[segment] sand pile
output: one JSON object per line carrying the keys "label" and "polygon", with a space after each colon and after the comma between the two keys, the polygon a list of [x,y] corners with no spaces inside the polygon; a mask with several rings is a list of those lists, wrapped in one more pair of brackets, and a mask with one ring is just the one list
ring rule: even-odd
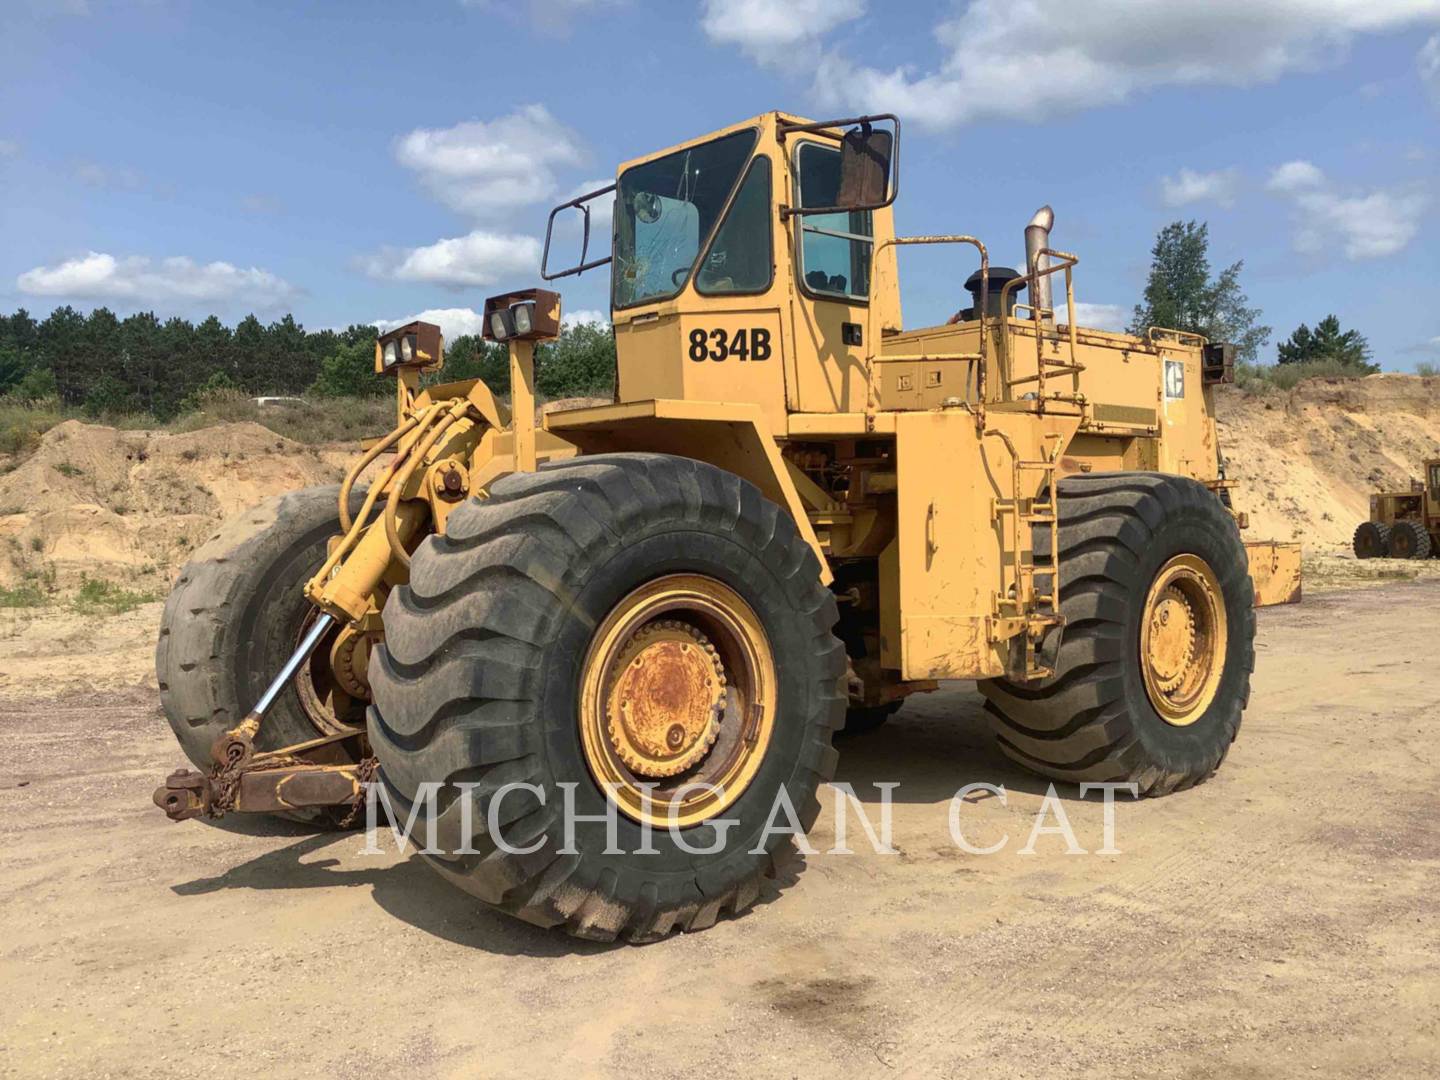
{"label": "sand pile", "polygon": [[1369,516],[1369,495],[1376,490],[1407,490],[1411,479],[1422,477],[1422,460],[1440,456],[1440,379],[1388,374],[1349,380],[1311,380],[1289,391],[1254,397],[1223,387],[1217,404],[1220,442],[1227,459],[1227,474],[1241,484],[1235,495],[1236,507],[1250,513],[1250,537],[1300,541],[1312,552],[1349,551],[1355,526]]}
{"label": "sand pile", "polygon": [[226,517],[283,490],[338,480],[347,451],[310,447],[285,439],[255,423],[227,424],[183,434],[125,431],[68,420],[47,433],[36,453],[0,478],[0,587],[38,579],[65,589],[84,576],[122,582],[132,588],[166,590],[174,572]]}
{"label": "sand pile", "polygon": [[[163,594],[181,564],[226,518],[282,490],[337,481],[357,450],[354,446],[309,447],[284,438],[254,423],[232,423],[184,434],[126,431],[68,421],[47,433],[38,451],[0,478],[0,587],[30,580],[65,589],[85,575]],[[1358,380],[1310,381],[1291,391],[1252,397],[1224,387],[1218,399],[1219,432],[1230,476],[1239,482],[1235,504],[1251,516],[1250,537],[1302,541],[1311,555],[1347,551],[1356,524],[1368,515],[1368,498],[1373,489],[1407,487],[1426,457],[1440,457],[1440,378],[1382,375]]]}

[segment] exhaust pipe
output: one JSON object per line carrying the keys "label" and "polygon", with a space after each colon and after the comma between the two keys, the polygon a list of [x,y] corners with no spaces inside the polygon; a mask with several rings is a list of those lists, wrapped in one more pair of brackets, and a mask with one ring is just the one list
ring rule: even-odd
{"label": "exhaust pipe", "polygon": [[[1036,212],[1025,230],[1025,248],[1027,273],[1031,274],[1049,267],[1049,256],[1041,256],[1040,252],[1050,246],[1050,233],[1054,223],[1054,213],[1050,206],[1046,205]],[[1049,323],[1054,323],[1051,284],[1051,276],[1036,278],[1030,299],[1032,304],[1044,311],[1043,319]]]}

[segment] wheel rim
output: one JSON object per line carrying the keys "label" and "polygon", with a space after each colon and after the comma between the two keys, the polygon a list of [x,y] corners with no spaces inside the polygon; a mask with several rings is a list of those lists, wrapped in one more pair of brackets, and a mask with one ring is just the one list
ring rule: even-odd
{"label": "wheel rim", "polygon": [[1189,726],[1201,717],[1215,698],[1223,672],[1228,636],[1227,620],[1220,583],[1211,567],[1201,557],[1186,554],[1171,559],[1161,569],[1148,593],[1141,626],[1140,657],[1147,695],[1160,717],[1173,726]]}
{"label": "wheel rim", "polygon": [[[338,644],[349,660],[348,650],[364,647],[357,637],[343,628],[336,627],[330,630],[297,672],[293,681],[302,712],[320,735],[339,734],[363,718],[364,699],[354,695],[354,675],[342,680],[334,668],[334,655]],[[295,640],[297,647],[319,615],[320,611],[311,605],[302,621]]]}
{"label": "wheel rim", "polygon": [[655,825],[694,825],[720,814],[743,794],[760,768],[773,735],[777,681],[769,642],[758,616],[739,594],[715,579],[696,573],[658,578],[622,598],[596,631],[582,667],[579,718],[582,747],[591,775],[621,811],[634,820]]}
{"label": "wheel rim", "polygon": [[1409,558],[1413,556],[1416,547],[1414,534],[1407,528],[1399,527],[1392,535],[1391,544],[1397,556],[1404,558]]}

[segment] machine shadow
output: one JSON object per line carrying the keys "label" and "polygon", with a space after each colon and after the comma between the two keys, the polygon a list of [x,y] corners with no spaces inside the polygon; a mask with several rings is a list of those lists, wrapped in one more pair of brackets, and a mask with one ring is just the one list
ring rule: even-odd
{"label": "machine shadow", "polygon": [[[984,699],[970,683],[944,683],[939,691],[911,696],[899,712],[878,729],[854,735],[837,734],[834,744],[840,756],[834,782],[850,784],[862,800],[873,795],[875,784],[896,783],[890,797],[897,803],[938,804],[949,802],[964,785],[982,782],[1004,787],[1008,791],[1045,796],[1053,785],[1056,795],[1066,801],[1081,801],[1078,784],[1049,780],[1026,770],[1003,754],[984,714]],[[1089,792],[1083,801],[1103,801],[1101,792]]]}
{"label": "machine shadow", "polygon": [[[295,840],[211,877],[199,878],[170,886],[178,896],[193,897],[230,889],[299,890],[313,888],[368,887],[376,904],[389,915],[447,942],[496,954],[542,957],[601,955],[624,944],[585,942],[556,931],[536,927],[492,910],[447,881],[414,854],[394,865],[366,866],[358,853],[363,841],[357,832],[312,832],[306,825],[269,817],[236,815],[216,825],[231,832]],[[967,783],[984,782],[1039,796],[1048,793],[1050,782],[1026,772],[999,752],[984,715],[982,698],[966,684],[948,684],[935,694],[916,696],[882,728],[865,734],[836,738],[839,760],[835,781],[850,784],[864,800],[878,783],[897,783],[892,796],[898,803],[945,804]],[[780,859],[776,878],[766,881],[752,911],[775,901],[804,872],[805,856],[792,849]],[[1076,785],[1056,783],[1058,796],[1071,801],[1079,799]]]}
{"label": "machine shadow", "polygon": [[[216,876],[200,878],[172,885],[170,890],[181,897],[195,897],[230,889],[299,890],[313,888],[368,887],[376,904],[389,915],[445,941],[499,955],[519,955],[543,958],[598,955],[629,946],[622,942],[607,943],[579,940],[556,930],[537,927],[491,909],[442,878],[416,853],[396,864],[385,866],[354,866],[354,854],[363,842],[359,832],[311,834],[237,865]],[[776,877],[765,882],[751,912],[772,902],[804,872],[804,856],[793,850],[780,859]],[[336,844],[355,845],[335,856],[306,859]]]}

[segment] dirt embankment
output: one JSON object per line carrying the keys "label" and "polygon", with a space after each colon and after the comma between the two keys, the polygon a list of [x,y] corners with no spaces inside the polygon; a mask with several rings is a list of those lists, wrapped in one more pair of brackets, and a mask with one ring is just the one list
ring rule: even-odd
{"label": "dirt embankment", "polygon": [[[283,490],[336,481],[356,451],[350,444],[313,448],[284,438],[254,423],[232,423],[184,434],[126,431],[69,421],[48,432],[37,452],[5,473],[0,462],[0,588],[37,580],[64,590],[84,575],[161,593],[189,555],[228,516]],[[1311,381],[1287,392],[1252,397],[1226,387],[1218,397],[1219,430],[1230,476],[1239,482],[1235,503],[1250,514],[1252,537],[1302,541],[1311,556],[1347,552],[1355,525],[1367,516],[1369,493],[1382,488],[1406,488],[1426,457],[1440,456],[1440,378],[1382,375],[1359,380]]]}
{"label": "dirt embankment", "polygon": [[1219,434],[1229,476],[1240,483],[1235,495],[1236,506],[1249,513],[1252,537],[1302,541],[1309,553],[1348,552],[1356,525],[1369,517],[1369,495],[1376,490],[1407,490],[1412,478],[1421,478],[1423,459],[1440,457],[1440,379],[1388,374],[1348,380],[1311,380],[1289,391],[1251,397],[1225,387],[1218,399]]}
{"label": "dirt embankment", "polygon": [[65,589],[85,577],[122,582],[130,588],[165,589],[176,570],[224,519],[279,491],[338,480],[354,448],[313,448],[288,440],[255,423],[232,423],[183,434],[126,431],[68,420],[47,433],[37,451],[0,477],[0,588],[30,580]]}

